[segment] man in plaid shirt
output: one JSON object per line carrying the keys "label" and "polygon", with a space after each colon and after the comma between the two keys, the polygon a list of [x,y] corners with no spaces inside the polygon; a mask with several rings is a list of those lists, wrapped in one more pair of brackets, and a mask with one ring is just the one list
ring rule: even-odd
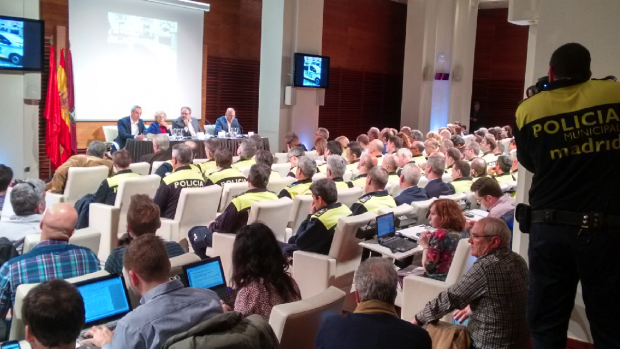
{"label": "man in plaid shirt", "polygon": [[68,240],[73,234],[78,216],[74,208],[67,204],[61,203],[53,206],[48,209],[41,223],[41,242],[34,247],[31,251],[21,256],[7,261],[0,269],[0,318],[4,319],[14,303],[16,290],[19,285],[24,284],[40,283],[51,279],[66,279],[95,272],[100,270],[100,262],[95,253],[86,248],[68,244]]}
{"label": "man in plaid shirt", "polygon": [[522,257],[507,248],[511,238],[510,231],[504,222],[496,218],[485,218],[475,224],[470,234],[471,254],[478,259],[460,282],[449,288],[427,304],[423,311],[415,316],[413,323],[420,325],[438,320],[455,309],[463,309],[457,317],[464,315],[471,316],[467,326],[472,342],[472,348],[496,348],[528,348],[530,336],[526,323],[527,290],[528,284],[528,267]]}

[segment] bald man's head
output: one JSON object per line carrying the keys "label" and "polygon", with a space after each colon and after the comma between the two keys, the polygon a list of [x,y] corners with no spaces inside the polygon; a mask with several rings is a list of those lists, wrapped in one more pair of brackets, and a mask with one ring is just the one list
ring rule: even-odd
{"label": "bald man's head", "polygon": [[380,140],[378,139],[374,139],[376,140],[371,141],[368,148],[369,152],[370,155],[377,156],[382,154],[383,152],[384,143]]}
{"label": "bald man's head", "polygon": [[229,121],[227,122],[232,122],[232,120],[236,117],[236,113],[234,109],[232,108],[228,108],[225,113],[226,119]]}
{"label": "bald man's head", "polygon": [[472,176],[475,177],[480,177],[486,174],[487,170],[487,165],[485,160],[477,157],[472,160],[471,165]]}
{"label": "bald man's head", "polygon": [[41,222],[41,240],[68,240],[74,232],[78,217],[77,213],[73,206],[65,203],[58,203],[48,208]]}
{"label": "bald man's head", "polygon": [[386,155],[382,163],[382,167],[388,171],[388,173],[393,173],[394,171],[395,173],[398,168],[398,163],[397,158],[395,155],[389,154],[391,155]]}
{"label": "bald man's head", "polygon": [[361,174],[365,174],[369,172],[377,163],[377,158],[368,154],[363,154],[358,164],[358,168]]}

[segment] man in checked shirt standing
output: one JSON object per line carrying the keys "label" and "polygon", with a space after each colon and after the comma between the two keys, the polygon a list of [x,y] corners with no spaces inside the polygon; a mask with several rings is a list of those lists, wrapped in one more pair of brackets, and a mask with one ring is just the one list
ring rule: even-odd
{"label": "man in checked shirt standing", "polygon": [[471,254],[478,259],[460,282],[449,288],[427,304],[423,311],[415,315],[412,323],[420,325],[438,320],[455,309],[462,309],[470,318],[467,328],[472,341],[472,348],[483,349],[519,349],[528,347],[530,336],[526,323],[528,268],[522,257],[507,248],[511,237],[510,231],[504,222],[496,218],[485,218],[476,223],[470,233]]}

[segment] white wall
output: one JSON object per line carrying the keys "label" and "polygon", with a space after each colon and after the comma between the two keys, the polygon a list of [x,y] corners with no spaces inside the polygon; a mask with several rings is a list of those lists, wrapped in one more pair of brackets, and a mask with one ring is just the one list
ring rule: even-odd
{"label": "white wall", "polygon": [[[0,126],[0,162],[12,168],[15,178],[38,178],[38,101],[24,100],[25,83],[24,72],[14,72],[0,71]],[[0,1],[0,15],[39,19],[39,0],[11,0],[9,1]],[[33,76],[40,80],[40,73],[26,73]],[[30,167],[29,172],[25,172],[25,167]]]}

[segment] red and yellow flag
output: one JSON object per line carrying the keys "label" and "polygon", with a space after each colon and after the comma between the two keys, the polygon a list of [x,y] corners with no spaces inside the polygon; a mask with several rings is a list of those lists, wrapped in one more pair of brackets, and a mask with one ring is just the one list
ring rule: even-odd
{"label": "red and yellow flag", "polygon": [[63,163],[70,158],[72,154],[71,135],[71,119],[69,105],[69,100],[67,78],[65,70],[65,64],[64,49],[61,49],[60,62],[57,73],[58,90],[61,110],[61,119],[59,137],[61,163]]}
{"label": "red and yellow flag", "polygon": [[44,114],[47,120],[46,137],[46,151],[51,163],[51,169],[55,170],[62,164],[60,156],[60,146],[58,137],[60,132],[61,112],[58,89],[55,56],[55,46],[50,46],[49,71],[49,76],[47,88],[46,104]]}

